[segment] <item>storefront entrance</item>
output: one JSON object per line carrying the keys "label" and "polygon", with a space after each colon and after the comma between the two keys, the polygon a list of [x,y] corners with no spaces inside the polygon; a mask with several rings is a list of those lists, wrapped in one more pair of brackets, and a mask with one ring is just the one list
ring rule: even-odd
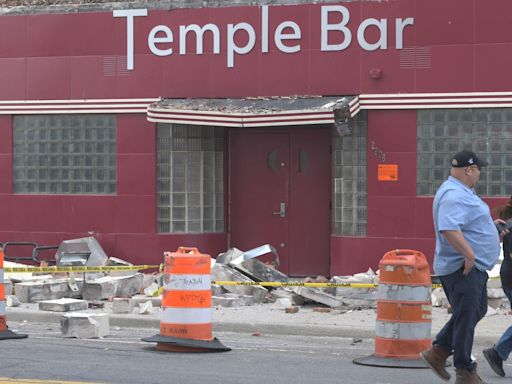
{"label": "storefront entrance", "polygon": [[229,143],[230,163],[229,172],[229,220],[230,246],[245,250],[268,243],[277,249],[281,262],[279,270],[292,276],[329,275],[329,258],[331,177],[330,128],[316,127],[309,129],[296,128],[288,129],[230,129]]}

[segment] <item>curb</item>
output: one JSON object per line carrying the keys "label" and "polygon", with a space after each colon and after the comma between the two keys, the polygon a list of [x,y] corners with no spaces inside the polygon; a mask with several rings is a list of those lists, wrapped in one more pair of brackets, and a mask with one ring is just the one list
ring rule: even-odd
{"label": "curb", "polygon": [[[338,325],[334,326],[303,324],[273,323],[257,323],[253,322],[249,323],[222,321],[212,321],[213,332],[242,333],[261,333],[269,335],[298,335],[308,337],[327,337],[375,339],[375,329],[362,328]],[[145,315],[134,315],[130,314],[122,315],[109,313],[109,325],[118,327],[151,329],[158,330],[160,326],[160,319],[152,317],[145,317]],[[8,311],[7,316],[8,322],[19,322],[26,321],[30,323],[59,323],[61,317],[67,312],[23,311]],[[474,339],[474,344],[481,346],[490,346],[496,343],[501,335],[483,334],[478,335],[478,331]],[[433,339],[439,330],[432,330]],[[100,311],[88,311],[91,313],[97,313]]]}

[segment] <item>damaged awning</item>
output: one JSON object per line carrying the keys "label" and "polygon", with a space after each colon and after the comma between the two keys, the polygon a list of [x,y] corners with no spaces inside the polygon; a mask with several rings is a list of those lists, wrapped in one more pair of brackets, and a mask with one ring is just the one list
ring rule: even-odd
{"label": "damaged awning", "polygon": [[281,97],[230,99],[162,99],[148,106],[147,118],[149,122],[234,127],[257,127],[297,125],[330,124],[335,122],[334,110],[343,100],[343,105],[347,105],[352,97],[343,96],[331,97],[313,96],[309,97]]}

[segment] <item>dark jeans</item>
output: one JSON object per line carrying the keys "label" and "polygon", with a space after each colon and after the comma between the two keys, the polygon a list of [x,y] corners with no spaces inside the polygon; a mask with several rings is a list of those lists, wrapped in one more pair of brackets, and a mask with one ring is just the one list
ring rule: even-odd
{"label": "dark jeans", "polygon": [[448,351],[453,352],[453,360],[455,368],[462,369],[474,369],[474,364],[471,358],[471,352],[473,344],[474,333],[476,325],[485,315],[487,310],[487,286],[488,274],[475,268],[466,276],[463,275],[463,269],[462,268],[452,274],[440,277],[441,282],[445,293],[452,308],[452,316],[435,338],[434,343],[445,348]]}

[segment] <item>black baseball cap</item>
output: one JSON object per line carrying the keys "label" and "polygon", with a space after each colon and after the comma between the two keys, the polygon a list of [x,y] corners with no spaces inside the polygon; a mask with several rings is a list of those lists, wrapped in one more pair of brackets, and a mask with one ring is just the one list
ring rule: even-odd
{"label": "black baseball cap", "polygon": [[467,167],[473,165],[480,167],[484,167],[488,165],[488,162],[480,158],[478,158],[476,154],[472,151],[466,150],[462,150],[454,155],[451,162],[452,167],[458,168]]}

